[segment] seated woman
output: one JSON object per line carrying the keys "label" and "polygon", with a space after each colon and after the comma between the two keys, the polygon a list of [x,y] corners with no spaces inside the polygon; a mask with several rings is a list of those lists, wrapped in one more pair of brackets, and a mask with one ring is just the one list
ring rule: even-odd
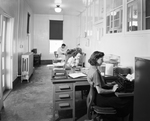
{"label": "seated woman", "polygon": [[72,56],[67,60],[66,64],[66,68],[69,68],[67,67],[71,68],[78,67],[79,62],[81,55],[81,54],[76,51],[74,52],[73,52]]}
{"label": "seated woman", "polygon": [[95,51],[91,56],[89,60],[88,61],[90,64],[91,65],[88,71],[87,79],[90,84],[94,84],[94,86],[96,89],[97,93],[95,97],[95,101],[97,106],[104,107],[112,107],[117,110],[117,117],[125,117],[132,112],[133,104],[133,99],[131,97],[121,98],[120,98],[115,95],[115,91],[117,90],[118,86],[117,84],[106,84],[106,83],[101,75],[99,68],[102,64],[103,62],[103,58],[104,54],[103,52]]}

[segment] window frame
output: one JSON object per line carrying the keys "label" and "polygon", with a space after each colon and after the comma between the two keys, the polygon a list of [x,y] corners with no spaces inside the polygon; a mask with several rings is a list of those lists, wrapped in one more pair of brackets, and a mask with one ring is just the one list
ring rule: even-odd
{"label": "window frame", "polygon": [[[114,33],[118,33],[122,32],[123,28],[122,29],[123,20],[122,22],[123,18],[123,6],[119,6],[121,7],[118,7],[114,9],[107,13],[106,18],[106,34]],[[118,19],[115,19],[116,14],[115,16],[116,11],[120,13],[119,14]],[[119,24],[117,28],[117,25],[115,28],[115,21],[119,21]],[[108,27],[107,24],[107,18],[109,15],[109,25]],[[121,29],[119,29],[120,27],[119,26],[121,26]],[[109,27],[109,30],[108,28]]]}

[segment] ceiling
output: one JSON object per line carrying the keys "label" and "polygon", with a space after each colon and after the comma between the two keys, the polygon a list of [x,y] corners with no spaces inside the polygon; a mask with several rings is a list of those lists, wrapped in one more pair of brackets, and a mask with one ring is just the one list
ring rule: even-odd
{"label": "ceiling", "polygon": [[[64,15],[79,15],[83,10],[84,12],[85,7],[82,1],[83,0],[61,0],[63,2],[61,3],[60,4],[59,2],[60,0],[26,0],[29,5],[32,9],[35,14],[57,14],[61,15],[59,14]],[[60,13],[56,13],[54,10],[54,9],[58,3],[59,3],[59,4],[62,9],[62,12]]]}

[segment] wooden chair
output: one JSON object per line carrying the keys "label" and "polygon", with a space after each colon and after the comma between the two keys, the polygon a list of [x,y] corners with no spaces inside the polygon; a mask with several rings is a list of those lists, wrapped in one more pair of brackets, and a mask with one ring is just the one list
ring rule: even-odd
{"label": "wooden chair", "polygon": [[[96,90],[93,85],[93,84],[90,85],[90,89],[87,99],[87,115],[89,120],[93,121],[95,118],[99,120],[99,121],[103,121],[104,117],[108,115],[115,115],[117,112],[114,108],[110,107],[102,107],[96,106],[94,102],[96,91]],[[93,115],[95,113],[96,115],[93,119]]]}

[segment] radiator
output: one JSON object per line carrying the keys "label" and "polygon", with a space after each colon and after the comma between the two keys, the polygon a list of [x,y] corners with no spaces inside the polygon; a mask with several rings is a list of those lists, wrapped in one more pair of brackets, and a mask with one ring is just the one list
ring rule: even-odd
{"label": "radiator", "polygon": [[23,80],[27,80],[29,83],[29,79],[33,73],[34,68],[33,65],[33,53],[31,52],[30,52],[23,54],[21,57],[21,84]]}

